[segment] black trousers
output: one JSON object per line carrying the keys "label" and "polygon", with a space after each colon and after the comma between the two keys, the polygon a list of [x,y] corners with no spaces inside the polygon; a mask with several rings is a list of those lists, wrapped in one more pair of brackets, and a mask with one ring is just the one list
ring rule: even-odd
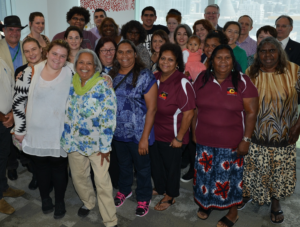
{"label": "black trousers", "polygon": [[112,144],[112,150],[110,154],[110,160],[109,173],[111,178],[112,184],[114,188],[118,188],[118,184],[120,172],[120,169],[118,163],[116,148],[115,147],[113,142]]}
{"label": "black trousers", "polygon": [[8,186],[7,182],[6,173],[6,167],[8,159],[8,157],[10,153],[10,147],[12,142],[12,138],[10,132],[11,128],[7,128],[2,124],[4,123],[0,122],[0,198],[1,200],[3,196],[3,192],[7,190],[9,186]]}
{"label": "black trousers", "polygon": [[191,140],[193,139],[190,139],[189,144],[187,146],[186,150],[188,153],[189,158],[189,162],[190,166],[188,172],[190,173],[194,173],[195,158],[196,154],[196,144]]}
{"label": "black trousers", "polygon": [[13,170],[18,168],[19,165],[18,158],[23,166],[30,164],[30,159],[27,154],[23,153],[23,152],[18,150],[13,144],[11,140],[10,156],[9,154],[7,165],[7,169],[9,170]]}
{"label": "black trousers", "polygon": [[42,200],[49,198],[49,192],[50,186],[52,183],[54,188],[55,194],[55,202],[64,202],[64,197],[68,182],[68,174],[67,170],[68,162],[67,156],[66,158],[60,157],[59,158],[55,157],[41,157],[32,155],[31,158],[35,165],[37,172],[37,177],[40,193]]}
{"label": "black trousers", "polygon": [[170,143],[168,142],[155,141],[153,145],[149,150],[151,161],[151,171],[154,184],[156,191],[161,195],[165,193],[169,196],[174,197],[178,197],[179,195],[180,184],[181,164],[181,159],[182,153],[186,146],[185,144],[180,148],[176,148],[170,147]]}

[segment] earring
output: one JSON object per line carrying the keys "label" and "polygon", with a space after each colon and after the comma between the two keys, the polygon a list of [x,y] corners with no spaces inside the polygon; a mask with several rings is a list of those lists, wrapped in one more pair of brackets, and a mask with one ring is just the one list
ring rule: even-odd
{"label": "earring", "polygon": [[176,67],[177,71],[179,68],[178,64]]}

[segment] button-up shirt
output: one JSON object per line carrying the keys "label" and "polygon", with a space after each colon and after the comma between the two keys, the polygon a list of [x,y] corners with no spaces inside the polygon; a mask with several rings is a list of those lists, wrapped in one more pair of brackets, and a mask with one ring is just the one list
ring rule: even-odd
{"label": "button-up shirt", "polygon": [[[19,42],[17,46],[13,48],[9,45],[8,45],[11,56],[12,62],[13,62],[14,70],[15,70],[19,67],[23,65],[22,56],[21,47]],[[15,61],[14,59],[15,57]]]}
{"label": "button-up shirt", "polygon": [[240,43],[237,41],[236,40],[236,45],[245,50],[247,55],[247,57],[252,55],[256,53],[257,43],[257,42],[248,36],[244,41]]}
{"label": "button-up shirt", "polygon": [[289,40],[289,37],[286,38],[280,41],[278,40],[281,44],[283,49],[285,49]]}

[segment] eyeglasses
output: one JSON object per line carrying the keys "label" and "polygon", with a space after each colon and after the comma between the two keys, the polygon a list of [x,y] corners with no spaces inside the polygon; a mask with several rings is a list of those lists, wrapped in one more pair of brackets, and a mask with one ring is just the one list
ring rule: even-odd
{"label": "eyeglasses", "polygon": [[104,49],[99,51],[103,54],[111,53],[114,53],[116,49],[110,49],[106,50],[108,49]]}
{"label": "eyeglasses", "polygon": [[137,36],[141,33],[137,32],[133,32],[130,31],[126,33],[131,36],[132,35]]}
{"label": "eyeglasses", "polygon": [[83,18],[73,17],[72,20],[76,21],[85,22],[85,19]]}
{"label": "eyeglasses", "polygon": [[218,12],[207,12],[209,13],[204,13],[207,15],[218,15]]}

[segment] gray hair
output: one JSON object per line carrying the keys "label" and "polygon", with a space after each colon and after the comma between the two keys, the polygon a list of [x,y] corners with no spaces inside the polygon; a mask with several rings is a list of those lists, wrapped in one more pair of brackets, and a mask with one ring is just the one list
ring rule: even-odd
{"label": "gray hair", "polygon": [[95,53],[95,52],[89,49],[82,49],[80,50],[79,50],[75,57],[74,64],[74,71],[77,72],[76,69],[77,64],[79,57],[82,53],[88,53],[92,55],[93,57],[94,63],[95,67],[96,65],[95,72],[100,72],[101,75],[102,70],[102,66],[99,59]]}
{"label": "gray hair", "polygon": [[276,48],[278,50],[279,62],[281,62],[285,64],[288,60],[287,54],[286,53],[282,47],[282,46],[278,41],[276,38],[272,37],[267,37],[263,39],[260,43],[257,48],[257,53],[259,53],[263,45],[267,43],[273,44]]}
{"label": "gray hair", "polygon": [[282,15],[280,16],[276,19],[275,23],[276,25],[276,23],[279,19],[284,18],[288,19],[289,21],[290,26],[293,27],[293,20],[290,16],[286,15]]}
{"label": "gray hair", "polygon": [[186,24],[179,24],[176,28],[174,32],[174,40],[176,44],[178,44],[176,40],[176,36],[177,32],[180,28],[185,28],[185,29],[187,33],[188,38],[192,35],[192,31],[190,27]]}
{"label": "gray hair", "polygon": [[209,5],[204,9],[204,13],[206,13],[206,9],[209,7],[213,7],[217,9],[218,10],[218,14],[220,14],[220,9],[218,5],[216,4],[211,4]]}

